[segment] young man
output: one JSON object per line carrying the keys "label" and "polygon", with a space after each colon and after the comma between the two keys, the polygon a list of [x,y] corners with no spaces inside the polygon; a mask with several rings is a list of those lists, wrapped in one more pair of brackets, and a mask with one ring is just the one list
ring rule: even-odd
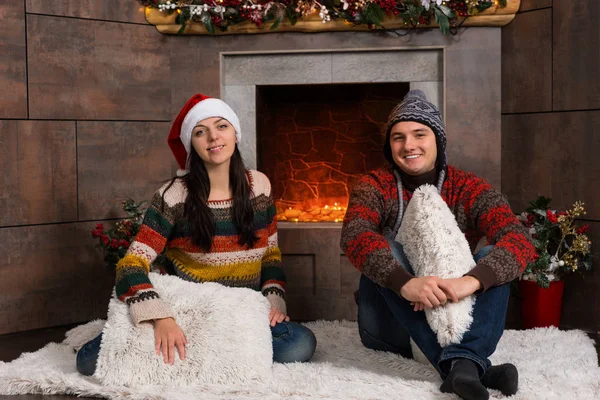
{"label": "young man", "polygon": [[[512,363],[492,367],[488,358],[494,351],[503,332],[509,293],[509,282],[517,277],[534,256],[535,250],[526,231],[513,214],[505,198],[481,178],[447,165],[445,128],[439,110],[418,90],[412,90],[391,113],[388,119],[384,154],[389,163],[388,167],[373,171],[363,177],[353,189],[342,230],[341,247],[354,266],[362,272],[358,296],[358,326],[363,345],[372,349],[396,352],[406,357],[412,357],[409,339],[413,340],[444,379],[440,391],[455,393],[465,399],[489,399],[486,387],[501,390],[506,396],[516,393],[518,386],[518,372]],[[475,256],[476,266],[462,278],[444,279],[435,276],[415,277],[400,244],[394,241],[406,206],[416,188],[426,183],[435,185],[473,249],[483,236],[490,243]],[[427,322],[423,309],[442,306],[448,301],[456,301],[473,294],[477,295],[472,325],[459,344],[451,344],[442,349]]]}

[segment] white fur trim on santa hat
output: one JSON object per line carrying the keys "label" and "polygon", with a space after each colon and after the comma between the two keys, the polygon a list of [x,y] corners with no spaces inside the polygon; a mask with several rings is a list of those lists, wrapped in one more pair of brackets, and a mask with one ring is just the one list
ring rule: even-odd
{"label": "white fur trim on santa hat", "polygon": [[235,130],[238,143],[241,139],[241,132],[239,119],[231,107],[221,100],[216,98],[209,98],[201,101],[189,110],[183,121],[180,135],[180,139],[185,148],[188,155],[190,154],[191,146],[191,137],[193,129],[198,122],[208,118],[217,117],[222,117],[231,123]]}

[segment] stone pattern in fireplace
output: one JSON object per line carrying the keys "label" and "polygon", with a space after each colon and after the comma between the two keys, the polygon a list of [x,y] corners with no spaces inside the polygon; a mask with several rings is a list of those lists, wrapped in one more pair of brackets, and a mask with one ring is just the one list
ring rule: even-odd
{"label": "stone pattern in fireplace", "polygon": [[350,191],[360,176],[373,169],[384,166],[386,162],[382,155],[386,121],[389,113],[408,91],[411,85],[407,83],[377,83],[257,86],[256,94],[257,114],[257,167],[268,176],[273,186],[273,193],[278,209],[278,219],[300,222],[337,222],[342,220]]}

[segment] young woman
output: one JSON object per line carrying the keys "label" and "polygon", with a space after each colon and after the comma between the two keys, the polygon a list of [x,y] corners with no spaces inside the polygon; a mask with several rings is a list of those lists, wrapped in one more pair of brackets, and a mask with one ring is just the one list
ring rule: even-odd
{"label": "young woman", "polygon": [[[285,276],[281,268],[281,254],[278,246],[274,203],[268,178],[260,172],[246,169],[238,148],[241,132],[239,120],[233,110],[221,100],[196,94],[185,105],[175,120],[168,139],[169,145],[180,167],[176,177],[156,192],[146,213],[143,224],[125,256],[117,265],[116,278],[116,295],[128,304],[133,324],[150,321],[154,324],[156,355],[162,354],[165,363],[175,363],[176,353],[184,360],[187,340],[168,304],[163,301],[153,287],[148,277],[150,265],[164,248],[169,262],[165,270],[186,280],[198,282],[215,282],[234,287],[245,287],[261,290],[272,305],[269,316],[273,340],[273,357],[276,362],[308,361],[315,351],[316,339],[308,328],[289,321],[284,300]],[[77,368],[80,373],[90,376],[94,373],[100,347],[101,335],[81,347],[77,355]]]}

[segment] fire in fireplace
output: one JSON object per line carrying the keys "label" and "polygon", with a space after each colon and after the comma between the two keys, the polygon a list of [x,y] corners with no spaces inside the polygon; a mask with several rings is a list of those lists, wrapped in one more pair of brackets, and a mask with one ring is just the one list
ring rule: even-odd
{"label": "fire in fireplace", "polygon": [[385,125],[388,114],[409,90],[409,83],[370,83],[364,84],[287,85],[257,87],[257,159],[258,169],[264,172],[271,180],[279,221],[304,222],[341,222],[344,217],[350,192],[360,176],[371,170],[385,165],[382,149],[385,136]]}

